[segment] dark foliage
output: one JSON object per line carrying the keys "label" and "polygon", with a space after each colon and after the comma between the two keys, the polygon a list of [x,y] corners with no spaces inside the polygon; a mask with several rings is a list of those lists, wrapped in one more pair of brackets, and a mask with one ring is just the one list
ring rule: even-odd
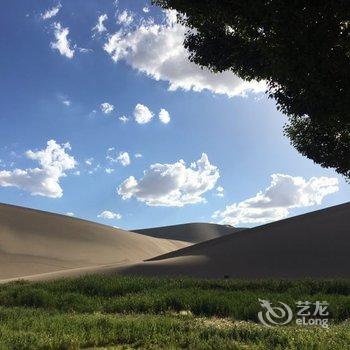
{"label": "dark foliage", "polygon": [[283,0],[193,0],[154,0],[154,3],[168,9],[178,10],[180,21],[190,28],[184,44],[189,51],[191,60],[216,72],[229,70],[246,80],[266,80],[268,84],[268,95],[276,100],[278,109],[289,116],[289,123],[286,127],[286,135],[290,137],[292,145],[301,153],[324,167],[332,167],[349,179],[350,175],[350,23],[350,2],[346,0],[331,1],[327,0],[308,1],[304,0],[287,1]]}

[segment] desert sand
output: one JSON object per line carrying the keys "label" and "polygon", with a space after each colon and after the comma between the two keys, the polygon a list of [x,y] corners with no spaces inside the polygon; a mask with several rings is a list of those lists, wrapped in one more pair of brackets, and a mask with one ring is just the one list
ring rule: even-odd
{"label": "desert sand", "polygon": [[186,246],[188,243],[150,237],[95,223],[66,216],[4,204],[0,204],[0,280],[4,279],[29,276],[63,270],[85,268],[104,265],[117,265],[141,261]]}
{"label": "desert sand", "polygon": [[189,224],[184,224],[160,227],[147,229],[137,230],[132,231],[138,233],[148,236],[159,238],[177,240],[192,243],[197,243],[224,236],[245,229],[243,228],[236,228],[231,226],[225,225],[221,225],[209,223],[187,223]]}
{"label": "desert sand", "polygon": [[336,206],[287,219],[231,234],[226,236],[198,244],[154,258],[147,262],[126,267],[115,269],[115,273],[149,275],[188,276],[210,278],[222,278],[226,277],[239,278],[326,278],[343,277],[350,278],[350,203]]}
{"label": "desert sand", "polygon": [[[138,233],[129,232],[90,222],[59,215],[6,205],[0,205],[0,283],[21,277],[30,280],[45,280],[93,273],[131,275],[166,276],[186,276],[208,278],[326,278],[344,277],[350,278],[350,202],[325,209],[245,230],[238,230],[220,237],[192,245],[188,242],[151,237]],[[183,225],[174,238],[182,238],[185,232],[191,237],[187,241],[200,239],[199,231],[191,234],[190,227],[199,228],[195,225]],[[150,229],[148,233],[165,237],[173,237],[168,229]],[[201,224],[203,230],[211,225]]]}

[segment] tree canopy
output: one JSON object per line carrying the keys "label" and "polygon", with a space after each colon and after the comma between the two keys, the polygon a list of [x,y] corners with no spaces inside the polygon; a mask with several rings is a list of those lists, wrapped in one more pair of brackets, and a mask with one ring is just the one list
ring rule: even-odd
{"label": "tree canopy", "polygon": [[289,117],[284,132],[290,139],[292,145],[301,153],[324,167],[331,167],[350,180],[350,0],[326,0],[295,0],[291,1],[279,0],[153,0],[154,3],[166,9],[172,9],[178,11],[178,20],[189,28],[184,43],[189,52],[190,60],[215,72],[220,72],[229,70],[246,80],[266,80],[268,96],[276,100],[277,108]]}

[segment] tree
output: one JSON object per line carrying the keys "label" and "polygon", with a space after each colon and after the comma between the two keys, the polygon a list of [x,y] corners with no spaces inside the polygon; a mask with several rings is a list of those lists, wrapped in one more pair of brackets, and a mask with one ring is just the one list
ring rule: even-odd
{"label": "tree", "polygon": [[175,9],[178,13],[178,20],[189,28],[184,44],[188,50],[190,60],[215,72],[220,72],[229,70],[246,80],[266,80],[268,89],[268,95],[276,100],[277,108],[288,116],[289,121],[285,128],[285,133],[290,139],[293,146],[301,153],[324,167],[332,167],[350,180],[350,0],[289,0],[153,0],[165,9]]}

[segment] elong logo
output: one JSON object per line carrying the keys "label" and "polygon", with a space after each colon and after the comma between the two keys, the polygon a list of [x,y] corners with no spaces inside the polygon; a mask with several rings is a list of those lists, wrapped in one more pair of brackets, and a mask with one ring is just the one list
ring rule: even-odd
{"label": "elong logo", "polygon": [[286,304],[282,302],[278,303],[282,306],[272,306],[271,302],[267,300],[259,299],[260,304],[265,310],[265,312],[261,311],[258,313],[258,317],[261,323],[269,327],[276,325],[286,325],[292,321],[293,317],[293,313],[290,307]]}
{"label": "elong logo", "polygon": [[[301,326],[313,326],[317,325],[324,328],[328,328],[329,319],[328,318],[329,314],[328,309],[329,303],[325,301],[317,301],[313,303],[309,301],[299,301],[295,303],[298,310],[296,314],[295,323]],[[264,311],[260,311],[258,314],[259,321],[266,326],[270,327],[273,326],[280,326],[287,325],[293,321],[293,312],[290,306],[280,301],[278,302],[278,306],[273,306],[270,300],[258,299]]]}

